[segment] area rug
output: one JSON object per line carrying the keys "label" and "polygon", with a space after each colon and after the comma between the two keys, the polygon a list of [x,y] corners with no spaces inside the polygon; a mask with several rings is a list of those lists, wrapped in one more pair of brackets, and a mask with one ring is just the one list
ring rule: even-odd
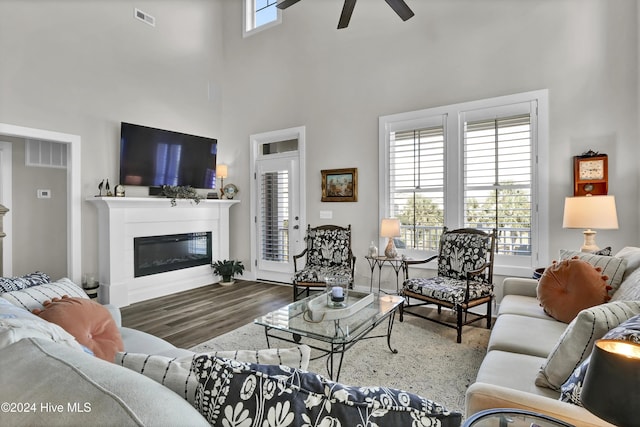
{"label": "area rug", "polygon": [[[474,382],[481,362],[485,355],[490,333],[488,329],[477,327],[465,327],[460,345],[455,342],[456,330],[412,316],[405,316],[404,322],[395,321],[391,342],[393,347],[398,350],[397,354],[391,353],[384,338],[378,338],[361,341],[346,352],[339,381],[352,386],[382,386],[402,389],[436,401],[449,409],[464,413],[464,397],[466,389]],[[266,348],[266,340],[263,327],[253,324],[249,324],[194,347],[191,351],[200,352],[239,349],[255,350]],[[311,360],[308,370],[326,375],[326,358]],[[270,339],[272,347],[286,348],[293,345],[285,341]],[[387,322],[383,322],[369,335],[383,335],[386,331]],[[303,337],[302,343],[318,343]],[[312,358],[319,353],[312,351]]]}

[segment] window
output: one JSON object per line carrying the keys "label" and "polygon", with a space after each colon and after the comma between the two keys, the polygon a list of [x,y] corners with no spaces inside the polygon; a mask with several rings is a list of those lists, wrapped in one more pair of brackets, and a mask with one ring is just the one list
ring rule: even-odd
{"label": "window", "polygon": [[546,254],[540,255],[541,248],[546,248],[546,221],[537,214],[546,211],[546,197],[538,192],[539,182],[546,179],[546,172],[539,161],[541,156],[546,156],[547,91],[536,91],[527,93],[388,116],[380,117],[380,166],[381,186],[384,190],[384,199],[379,217],[395,217],[401,220],[401,234],[399,247],[409,256],[424,256],[436,252],[443,225],[451,228],[470,227],[489,231],[496,227],[498,234],[496,253],[496,274],[529,274],[531,268],[546,260]]}
{"label": "window", "polygon": [[244,20],[243,35],[246,36],[258,31],[268,28],[281,22],[281,12],[276,6],[278,2],[277,0],[244,0]]}

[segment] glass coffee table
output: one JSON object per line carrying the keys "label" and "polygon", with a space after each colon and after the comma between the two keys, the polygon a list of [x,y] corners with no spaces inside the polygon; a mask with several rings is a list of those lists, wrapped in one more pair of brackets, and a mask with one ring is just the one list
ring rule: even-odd
{"label": "glass coffee table", "polygon": [[544,414],[540,414],[524,410],[504,408],[486,410],[479,412],[470,417],[465,423],[463,427],[574,427],[573,425],[560,420],[556,419]]}
{"label": "glass coffee table", "polygon": [[[267,346],[270,346],[270,337],[298,344],[305,337],[312,341],[304,343],[308,346],[321,352],[315,359],[327,356],[327,371],[331,380],[338,381],[345,352],[361,340],[386,337],[388,347],[392,353],[398,353],[391,345],[391,334],[396,313],[402,306],[403,298],[396,295],[381,295],[374,294],[371,302],[365,305],[361,304],[358,309],[347,317],[331,318],[333,313],[328,312],[324,315],[319,315],[309,309],[309,305],[317,301],[318,295],[312,295],[304,299],[297,301],[254,320],[255,324],[264,326]],[[347,305],[357,304],[358,300],[366,298],[369,294],[355,291],[349,291]],[[385,335],[368,335],[373,329],[384,321],[388,322]]]}

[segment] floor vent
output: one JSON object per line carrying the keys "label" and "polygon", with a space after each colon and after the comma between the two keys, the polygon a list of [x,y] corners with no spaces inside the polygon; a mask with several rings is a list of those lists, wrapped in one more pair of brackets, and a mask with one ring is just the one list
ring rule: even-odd
{"label": "floor vent", "polygon": [[154,27],[155,27],[155,18],[147,13],[135,8],[134,11],[134,17]]}

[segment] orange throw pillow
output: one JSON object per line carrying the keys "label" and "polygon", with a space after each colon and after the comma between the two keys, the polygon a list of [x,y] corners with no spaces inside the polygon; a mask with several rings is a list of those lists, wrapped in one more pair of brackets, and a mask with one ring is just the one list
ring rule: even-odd
{"label": "orange throw pillow", "polygon": [[44,310],[36,309],[32,312],[45,320],[60,326],[75,337],[77,341],[91,350],[95,356],[114,363],[116,353],[124,349],[121,335],[115,322],[108,310],[101,305],[89,299],[64,296],[60,298],[55,298],[51,301],[47,301],[43,304]]}
{"label": "orange throw pillow", "polygon": [[594,267],[590,264],[575,257],[571,259],[563,260],[559,262],[554,261],[550,267],[546,268],[537,286],[537,296],[540,303],[546,313],[557,320],[569,324],[581,310],[607,302],[610,298],[608,291],[609,287],[606,282],[609,278],[601,274],[602,268]]}

